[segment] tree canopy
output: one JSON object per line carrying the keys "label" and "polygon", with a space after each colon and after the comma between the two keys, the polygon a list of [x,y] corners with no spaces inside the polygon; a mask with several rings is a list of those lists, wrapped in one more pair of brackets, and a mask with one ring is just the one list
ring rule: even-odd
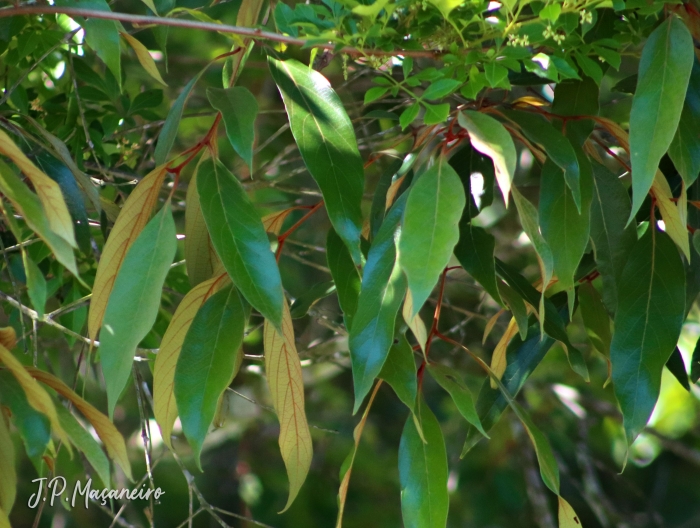
{"label": "tree canopy", "polygon": [[[0,11],[0,526],[403,526],[410,528],[461,526],[563,527],[697,526],[700,495],[700,307],[700,60],[700,4],[644,0],[315,0],[293,3],[254,0],[58,0],[7,3]],[[151,490],[133,500],[101,490]],[[73,500],[90,477],[95,494]]]}

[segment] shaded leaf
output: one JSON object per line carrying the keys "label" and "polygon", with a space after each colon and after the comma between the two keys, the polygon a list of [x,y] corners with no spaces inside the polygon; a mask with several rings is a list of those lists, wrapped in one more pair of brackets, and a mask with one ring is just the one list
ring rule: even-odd
{"label": "shaded leaf", "polygon": [[28,256],[27,251],[22,250],[22,257],[27,283],[28,294],[34,308],[40,318],[44,315],[46,299],[47,299],[47,285],[43,274],[34,261]]}
{"label": "shaded leaf", "polygon": [[462,266],[474,279],[480,283],[496,302],[503,304],[496,281],[495,263],[494,259],[495,241],[494,237],[484,229],[473,225],[467,215],[463,215],[459,223],[460,234],[459,241],[454,249],[454,253]]}
{"label": "shaded leaf", "polygon": [[295,299],[290,308],[291,318],[300,318],[305,316],[314,304],[333,293],[336,289],[335,285],[333,281],[325,281],[312,286],[300,296]]}
{"label": "shaded leaf", "polygon": [[657,171],[652,184],[651,191],[655,199],[665,225],[665,231],[681,250],[688,260],[690,260],[690,247],[687,229],[687,197],[685,188],[682,188],[680,198],[676,200],[673,196],[670,186],[666,178],[661,171]]}
{"label": "shaded leaf", "polygon": [[353,318],[357,310],[358,303],[361,287],[361,281],[359,273],[353,261],[349,251],[335,231],[331,228],[328,233],[326,244],[326,255],[329,268],[335,284],[339,303],[342,310],[346,328],[350,329]]}
{"label": "shaded leaf", "polygon": [[120,32],[121,36],[127,41],[134,51],[139,62],[146,72],[154,79],[163,85],[167,86],[160,74],[155,63],[148,50],[140,41],[126,32]]}
{"label": "shaded leaf", "polygon": [[14,447],[5,416],[0,411],[0,473],[3,477],[0,480],[0,512],[11,512],[16,498],[17,476],[15,466],[15,454]]}
{"label": "shaded leaf", "polygon": [[413,350],[406,338],[405,334],[400,334],[392,345],[382,368],[378,376],[390,385],[400,400],[414,413],[415,407],[417,395],[417,386],[416,367]]}
{"label": "shaded leaf", "polygon": [[241,87],[233,87],[226,89],[207,88],[207,94],[208,98],[213,107],[221,112],[225,125],[228,139],[236,152],[246,162],[252,174],[253,158],[253,147],[255,139],[255,121],[258,111],[258,105],[256,99],[248,89]]}
{"label": "shaded leaf", "polygon": [[690,391],[690,385],[688,376],[680,349],[676,347],[669,357],[666,363],[666,367],[686,390]]}
{"label": "shaded leaf", "polygon": [[479,432],[488,438],[489,436],[483,428],[475,408],[472,394],[464,383],[461,377],[455,370],[440,364],[432,363],[428,365],[428,371],[441,387],[449,393],[461,415],[470,423],[477,428]]}
{"label": "shaded leaf", "polygon": [[608,378],[605,383],[606,385],[611,379],[612,372],[610,358],[610,349],[612,338],[610,319],[603,303],[603,299],[591,282],[585,282],[578,287],[578,294],[579,304],[584,325],[589,339],[592,344],[605,358],[608,365]]}
{"label": "shaded leaf", "polygon": [[510,310],[516,322],[521,339],[525,339],[527,334],[529,325],[527,308],[523,299],[518,293],[505,283],[499,281],[498,288],[502,298]]}
{"label": "shaded leaf", "polygon": [[185,221],[185,237],[184,246],[187,272],[190,284],[193,287],[212,277],[216,267],[221,265],[212,244],[201,209],[196,180],[196,171],[188,185],[186,198]]}

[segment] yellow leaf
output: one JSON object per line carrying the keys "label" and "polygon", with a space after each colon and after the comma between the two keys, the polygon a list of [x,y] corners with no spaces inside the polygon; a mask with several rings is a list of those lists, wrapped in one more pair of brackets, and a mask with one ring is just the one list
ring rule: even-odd
{"label": "yellow leaf", "polygon": [[404,303],[402,313],[404,320],[411,330],[421,348],[421,350],[425,352],[428,335],[426,327],[424,322],[417,312],[414,317],[410,317],[413,312],[413,303],[411,291],[408,289]]}
{"label": "yellow leaf", "polygon": [[15,144],[6,133],[0,130],[0,153],[10,158],[32,183],[41,202],[51,229],[73,247],[77,247],[75,239],[72,220],[58,184],[34,165]]}
{"label": "yellow leaf", "polygon": [[690,251],[689,240],[686,221],[687,215],[687,193],[683,185],[681,197],[676,204],[673,200],[673,196],[670,187],[666,178],[661,172],[657,170],[651,189],[651,192],[655,199],[665,225],[665,231],[681,250],[688,260],[690,260]]}
{"label": "yellow leaf", "polygon": [[482,344],[486,344],[485,343],[498,320],[501,315],[507,310],[502,309],[497,312],[488,320],[484,330],[484,332],[482,340]]}
{"label": "yellow leaf", "polygon": [[[502,336],[494,350],[491,361],[491,369],[500,380],[503,375],[507,366],[507,356],[506,356],[508,344],[518,331],[518,330],[515,318],[512,318],[506,330]],[[494,389],[498,388],[496,383],[492,378],[491,383],[491,387]]]}
{"label": "yellow leaf", "polygon": [[148,50],[140,41],[126,32],[122,32],[121,34],[134,50],[137,58],[141,65],[151,77],[165,86],[168,86],[163,80],[157,68],[155,63]]}
{"label": "yellow leaf", "polygon": [[9,519],[6,514],[1,508],[0,511],[0,528],[12,528],[10,524]]}
{"label": "yellow leaf", "polygon": [[129,480],[133,481],[130,464],[128,458],[125,441],[110,419],[77,394],[62,381],[51,374],[32,367],[25,368],[33,378],[47,385],[67,399],[80,411],[93,427],[102,441],[109,455],[121,468]]}
{"label": "yellow leaf", "polygon": [[196,182],[196,171],[189,184],[186,197],[185,224],[185,239],[184,243],[187,272],[191,286],[195,286],[212,277],[219,261],[218,257],[212,245],[202,212]]}
{"label": "yellow leaf", "polygon": [[287,471],[290,488],[288,501],[282,512],[289,508],[297,495],[307,475],[312,457],[312,443],[305,412],[303,384],[301,366],[295,343],[294,332],[289,307],[285,302],[281,335],[267,319],[264,324],[264,349],[266,372],[274,407],[277,413],[280,424],[279,446]]}
{"label": "yellow leaf", "polygon": [[291,213],[296,210],[308,208],[304,206],[296,206],[277,212],[271,213],[262,218],[263,225],[266,231],[275,235],[279,236],[284,222],[289,215]]}
{"label": "yellow leaf", "polygon": [[174,393],[174,387],[175,369],[185,337],[197,312],[206,300],[228,283],[228,276],[225,272],[215,277],[200,283],[188,292],[178,306],[163,337],[160,348],[155,361],[153,377],[153,388],[154,416],[161,430],[161,435],[167,446],[172,447],[170,438],[172,433],[173,426],[178,414]]}
{"label": "yellow leaf", "polygon": [[392,183],[387,191],[386,199],[385,204],[385,209],[387,212],[393,203],[396,196],[405,178],[405,174],[393,181]]}
{"label": "yellow leaf", "polygon": [[16,333],[13,327],[5,327],[0,329],[0,344],[9,350],[13,349],[16,345],[17,341]]}
{"label": "yellow leaf", "polygon": [[581,528],[582,525],[576,513],[568,502],[560,496],[558,496],[558,518],[559,528]]}
{"label": "yellow leaf", "polygon": [[135,188],[127,199],[116,221],[104,247],[98,266],[93,288],[88,319],[88,332],[91,339],[95,340],[101,325],[115,279],[128,250],[148,222],[158,197],[162,184],[167,172],[165,164],[155,169],[144,178]]}
{"label": "yellow leaf", "polygon": [[0,511],[9,513],[12,509],[16,495],[17,478],[15,466],[15,457],[13,441],[10,435],[9,429],[2,412],[0,412]]}
{"label": "yellow leaf", "polygon": [[63,442],[70,450],[70,443],[68,437],[61,427],[52,399],[46,391],[28,372],[29,368],[22,365],[18,359],[6,348],[0,344],[0,359],[14,376],[22,387],[29,403],[33,408],[47,416],[51,425],[52,429]]}

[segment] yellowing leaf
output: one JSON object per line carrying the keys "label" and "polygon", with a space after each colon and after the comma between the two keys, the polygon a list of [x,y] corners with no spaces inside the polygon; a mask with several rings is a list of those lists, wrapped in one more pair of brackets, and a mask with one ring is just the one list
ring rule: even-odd
{"label": "yellowing leaf", "polygon": [[15,144],[6,133],[0,130],[0,153],[10,158],[29,179],[33,185],[42,204],[52,230],[72,246],[77,248],[73,228],[73,223],[69,212],[58,184],[34,165]]}
{"label": "yellowing leaf", "polygon": [[52,429],[61,440],[70,448],[69,440],[66,434],[61,427],[58,418],[54,404],[46,390],[34,380],[28,371],[28,367],[23,366],[17,358],[4,346],[0,345],[0,360],[14,376],[22,387],[29,403],[33,408],[47,416],[51,425]]}
{"label": "yellowing leaf", "polygon": [[163,80],[157,68],[155,63],[148,50],[140,41],[126,32],[122,32],[121,34],[133,49],[139,62],[149,75],[165,86],[168,86]]}
{"label": "yellowing leaf", "polygon": [[484,330],[484,333],[482,339],[482,344],[486,344],[485,343],[487,339],[501,315],[507,311],[504,309],[502,309],[497,312],[488,320]]}
{"label": "yellowing leaf", "polygon": [[306,477],[312,459],[313,449],[304,406],[304,393],[301,366],[295,343],[294,332],[289,308],[286,301],[283,306],[282,333],[281,335],[267,319],[264,325],[264,349],[266,373],[274,407],[277,413],[280,424],[279,446],[287,471],[290,487],[289,496],[286,506],[282,511],[286,511],[292,504]]}
{"label": "yellowing leaf", "polygon": [[[499,341],[492,355],[491,364],[491,369],[500,380],[503,375],[507,366],[507,356],[506,356],[508,344],[518,331],[517,324],[515,318],[512,318],[506,330]],[[491,387],[494,389],[498,388],[495,381],[491,379]]]}
{"label": "yellowing leaf", "polygon": [[1,509],[0,510],[0,528],[12,528],[9,522],[9,518],[8,518],[6,513]]}
{"label": "yellowing leaf", "polygon": [[665,231],[681,250],[688,260],[690,260],[690,250],[686,224],[687,210],[687,197],[685,186],[683,186],[681,198],[675,204],[673,197],[668,181],[661,171],[657,171],[652,184],[651,191],[655,199],[665,225]]}
{"label": "yellowing leaf", "polygon": [[155,169],[144,178],[135,188],[127,199],[104,247],[97,271],[93,288],[88,319],[88,332],[91,339],[95,341],[103,319],[109,298],[118,272],[129,248],[148,222],[157,200],[160,189],[167,172],[165,164]]}
{"label": "yellowing leaf", "polygon": [[213,276],[215,270],[220,263],[219,259],[212,245],[202,212],[196,182],[196,171],[188,186],[186,198],[185,223],[185,257],[188,276],[192,287],[197,285]]}
{"label": "yellowing leaf", "polygon": [[558,518],[559,528],[581,528],[581,523],[576,513],[568,502],[560,496],[558,496]]}
{"label": "yellowing leaf", "polygon": [[[0,507],[0,511],[9,512],[12,510],[16,495],[17,477],[15,467],[15,459],[14,446],[10,434],[9,429],[2,412],[0,412]],[[0,520],[0,527],[2,525]]]}
{"label": "yellowing leaf", "polygon": [[13,349],[16,345],[17,341],[16,333],[13,327],[4,327],[0,329],[0,344],[9,350]]}
{"label": "yellowing leaf", "polygon": [[263,226],[266,231],[275,235],[279,235],[284,222],[289,215],[291,213],[296,210],[305,209],[309,208],[305,206],[296,206],[277,212],[272,213],[265,216],[262,219]]}
{"label": "yellowing leaf", "polygon": [[403,307],[402,315],[405,321],[411,330],[422,350],[425,351],[428,336],[426,326],[418,313],[411,317],[413,313],[413,301],[411,292],[408,289],[407,292]]}
{"label": "yellowing leaf", "polygon": [[173,425],[178,415],[174,392],[175,369],[185,337],[197,312],[210,296],[218,291],[229,282],[225,272],[215,277],[200,283],[188,292],[178,306],[163,337],[160,349],[157,355],[154,367],[153,383],[154,416],[160,428],[163,440],[170,448]]}
{"label": "yellowing leaf", "polygon": [[40,381],[53,389],[71,402],[84,416],[92,425],[106,448],[108,454],[121,468],[129,480],[133,480],[125,442],[122,436],[109,418],[74,392],[62,381],[51,374],[32,367],[27,367],[28,374],[36,380]]}

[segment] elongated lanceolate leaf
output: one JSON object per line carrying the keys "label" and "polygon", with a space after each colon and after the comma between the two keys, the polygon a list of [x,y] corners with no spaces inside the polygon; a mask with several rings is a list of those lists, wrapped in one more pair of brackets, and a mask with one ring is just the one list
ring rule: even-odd
{"label": "elongated lanceolate leaf", "polygon": [[684,184],[682,184],[680,197],[676,199],[673,195],[668,180],[659,169],[655,175],[654,180],[652,184],[651,191],[665,225],[665,231],[676,244],[689,262],[691,258],[689,238],[687,228],[687,193]]}
{"label": "elongated lanceolate leaf", "polygon": [[668,153],[676,168],[685,182],[686,186],[690,186],[697,178],[700,173],[700,136],[697,132],[700,128],[700,62],[696,59],[693,65],[678,128],[669,148]]}
{"label": "elongated lanceolate leaf", "polygon": [[193,321],[199,310],[207,300],[229,282],[227,273],[222,274],[200,283],[187,293],[178,306],[163,337],[159,352],[156,357],[153,374],[153,388],[154,416],[161,430],[162,438],[167,445],[171,446],[171,435],[174,423],[178,414],[174,390],[175,376],[176,367],[184,340]]}
{"label": "elongated lanceolate leaf", "polygon": [[163,80],[157,68],[155,63],[148,50],[140,41],[128,33],[126,32],[120,32],[121,36],[127,41],[134,51],[138,60],[143,68],[150,76],[163,85],[168,86]]}
{"label": "elongated lanceolate leaf", "polygon": [[235,372],[238,354],[242,354],[241,346],[245,328],[249,314],[249,307],[234,287],[228,286],[210,297],[198,311],[188,330],[182,346],[175,371],[174,391],[183,431],[193,449],[193,454],[197,465],[201,468],[200,456],[204,439],[214,418],[220,396],[231,382]]}
{"label": "elongated lanceolate leaf", "polygon": [[632,105],[629,128],[630,154],[632,173],[633,203],[628,223],[638,211],[651,187],[659,162],[670,146],[678,128],[694,60],[693,39],[685,25],[677,16],[671,15],[652,32],[644,46],[639,66],[639,77]]}
{"label": "elongated lanceolate leaf", "polygon": [[304,393],[301,365],[295,343],[294,331],[288,307],[285,302],[281,329],[281,333],[266,319],[264,327],[264,341],[265,369],[270,390],[272,401],[280,423],[279,447],[287,470],[289,482],[289,497],[283,512],[290,507],[297,495],[308,473],[313,454],[312,443],[305,412]]}
{"label": "elongated lanceolate leaf", "polygon": [[480,283],[496,302],[502,303],[496,279],[494,255],[495,245],[495,237],[482,228],[474,225],[464,214],[459,223],[460,238],[454,249],[454,253],[462,266],[474,279]]}
{"label": "elongated lanceolate leaf", "polygon": [[404,333],[398,336],[398,343],[394,343],[391,347],[385,362],[378,376],[387,382],[392,388],[400,400],[414,413],[417,394],[417,388],[416,365],[413,350]]}
{"label": "elongated lanceolate leaf", "polygon": [[650,225],[643,237],[637,242],[630,255],[621,277],[617,312],[615,318],[615,327],[611,347],[612,374],[616,397],[621,407],[627,440],[630,445],[646,425],[658,398],[663,367],[676,346],[685,314],[685,289],[683,265],[679,253],[670,238]]}
{"label": "elongated lanceolate leaf", "polygon": [[353,259],[358,266],[362,262],[359,245],[362,226],[362,213],[360,208],[364,186],[364,171],[352,124],[340,100],[324,76],[296,60],[278,61],[269,57],[268,64],[272,75],[282,95],[289,118],[291,129],[307,168],[320,187],[329,217],[336,232],[348,246]]}
{"label": "elongated lanceolate leaf", "polygon": [[488,438],[488,435],[483,428],[475,408],[474,401],[471,393],[464,383],[461,377],[455,370],[440,364],[428,364],[428,370],[441,387],[449,393],[461,415],[470,423],[478,429],[481,434]]}
{"label": "elongated lanceolate leaf", "polygon": [[453,250],[459,239],[458,223],[466,203],[464,188],[456,172],[444,159],[440,157],[433,166],[420,176],[409,191],[399,244],[400,264],[406,275],[413,300],[413,316],[421,309],[435,286],[440,275],[452,256]]}
{"label": "elongated lanceolate leaf", "polygon": [[612,370],[610,359],[610,349],[612,337],[610,318],[606,310],[601,296],[595,288],[590,282],[585,282],[578,287],[578,296],[580,309],[584,325],[589,339],[592,344],[605,358],[608,365],[608,378],[605,383],[606,384],[611,380]]}
{"label": "elongated lanceolate leaf", "polygon": [[353,261],[349,251],[335,231],[331,228],[328,232],[326,246],[326,256],[331,275],[336,286],[336,290],[340,307],[343,313],[346,328],[350,329],[353,318],[356,312],[361,288],[361,280],[360,275]]}
{"label": "elongated lanceolate leaf", "polygon": [[109,415],[112,416],[118,399],[127,383],[131,372],[134,356],[139,343],[148,333],[155,322],[159,307],[163,284],[176,252],[176,230],[170,206],[168,202],[161,210],[147,225],[129,249],[117,276],[105,312],[102,330],[100,334],[100,359],[107,389]]}
{"label": "elongated lanceolate leaf", "polygon": [[447,487],[448,468],[445,444],[439,423],[423,398],[419,397],[417,418],[421,426],[425,440],[424,442],[414,422],[413,416],[409,416],[404,427],[399,447],[399,474],[401,489],[401,508],[405,528],[445,528],[447,521],[449,503]]}
{"label": "elongated lanceolate leaf", "polygon": [[355,315],[350,329],[349,344],[352,366],[355,397],[354,414],[358,410],[383,366],[393,342],[395,320],[405,293],[406,282],[402,272],[396,261],[396,232],[406,205],[406,197],[402,195],[387,215],[370,249],[364,271],[362,286]]}
{"label": "elongated lanceolate leaf", "polygon": [[200,166],[197,178],[197,184],[202,210],[213,245],[227,272],[238,289],[252,306],[279,328],[281,324],[283,308],[285,303],[279,270],[273,254],[263,225],[252,203],[238,180],[218,160],[206,159]]}
{"label": "elongated lanceolate leaf", "polygon": [[160,189],[167,173],[166,167],[162,166],[155,169],[139,182],[127,199],[116,221],[104,247],[98,267],[93,288],[88,319],[88,330],[90,338],[95,340],[102,324],[107,304],[117,276],[128,251],[148,222],[157,200]]}
{"label": "elongated lanceolate leaf", "polygon": [[482,113],[471,111],[465,111],[458,114],[459,124],[469,132],[471,143],[476,150],[488,156],[493,160],[498,184],[507,208],[511,184],[514,177],[517,161],[517,155],[513,140],[503,125],[492,117]]}
{"label": "elongated lanceolate leaf", "polygon": [[195,172],[188,186],[186,198],[185,221],[185,256],[187,272],[190,284],[193,287],[211,278],[217,266],[222,266],[211,242],[202,211],[198,193]]}
{"label": "elongated lanceolate leaf", "polygon": [[258,111],[258,105],[256,99],[248,89],[241,87],[233,87],[226,89],[208,88],[207,93],[211,105],[221,112],[225,125],[228,138],[236,152],[246,163],[252,173],[253,147],[255,139],[255,121]]}

